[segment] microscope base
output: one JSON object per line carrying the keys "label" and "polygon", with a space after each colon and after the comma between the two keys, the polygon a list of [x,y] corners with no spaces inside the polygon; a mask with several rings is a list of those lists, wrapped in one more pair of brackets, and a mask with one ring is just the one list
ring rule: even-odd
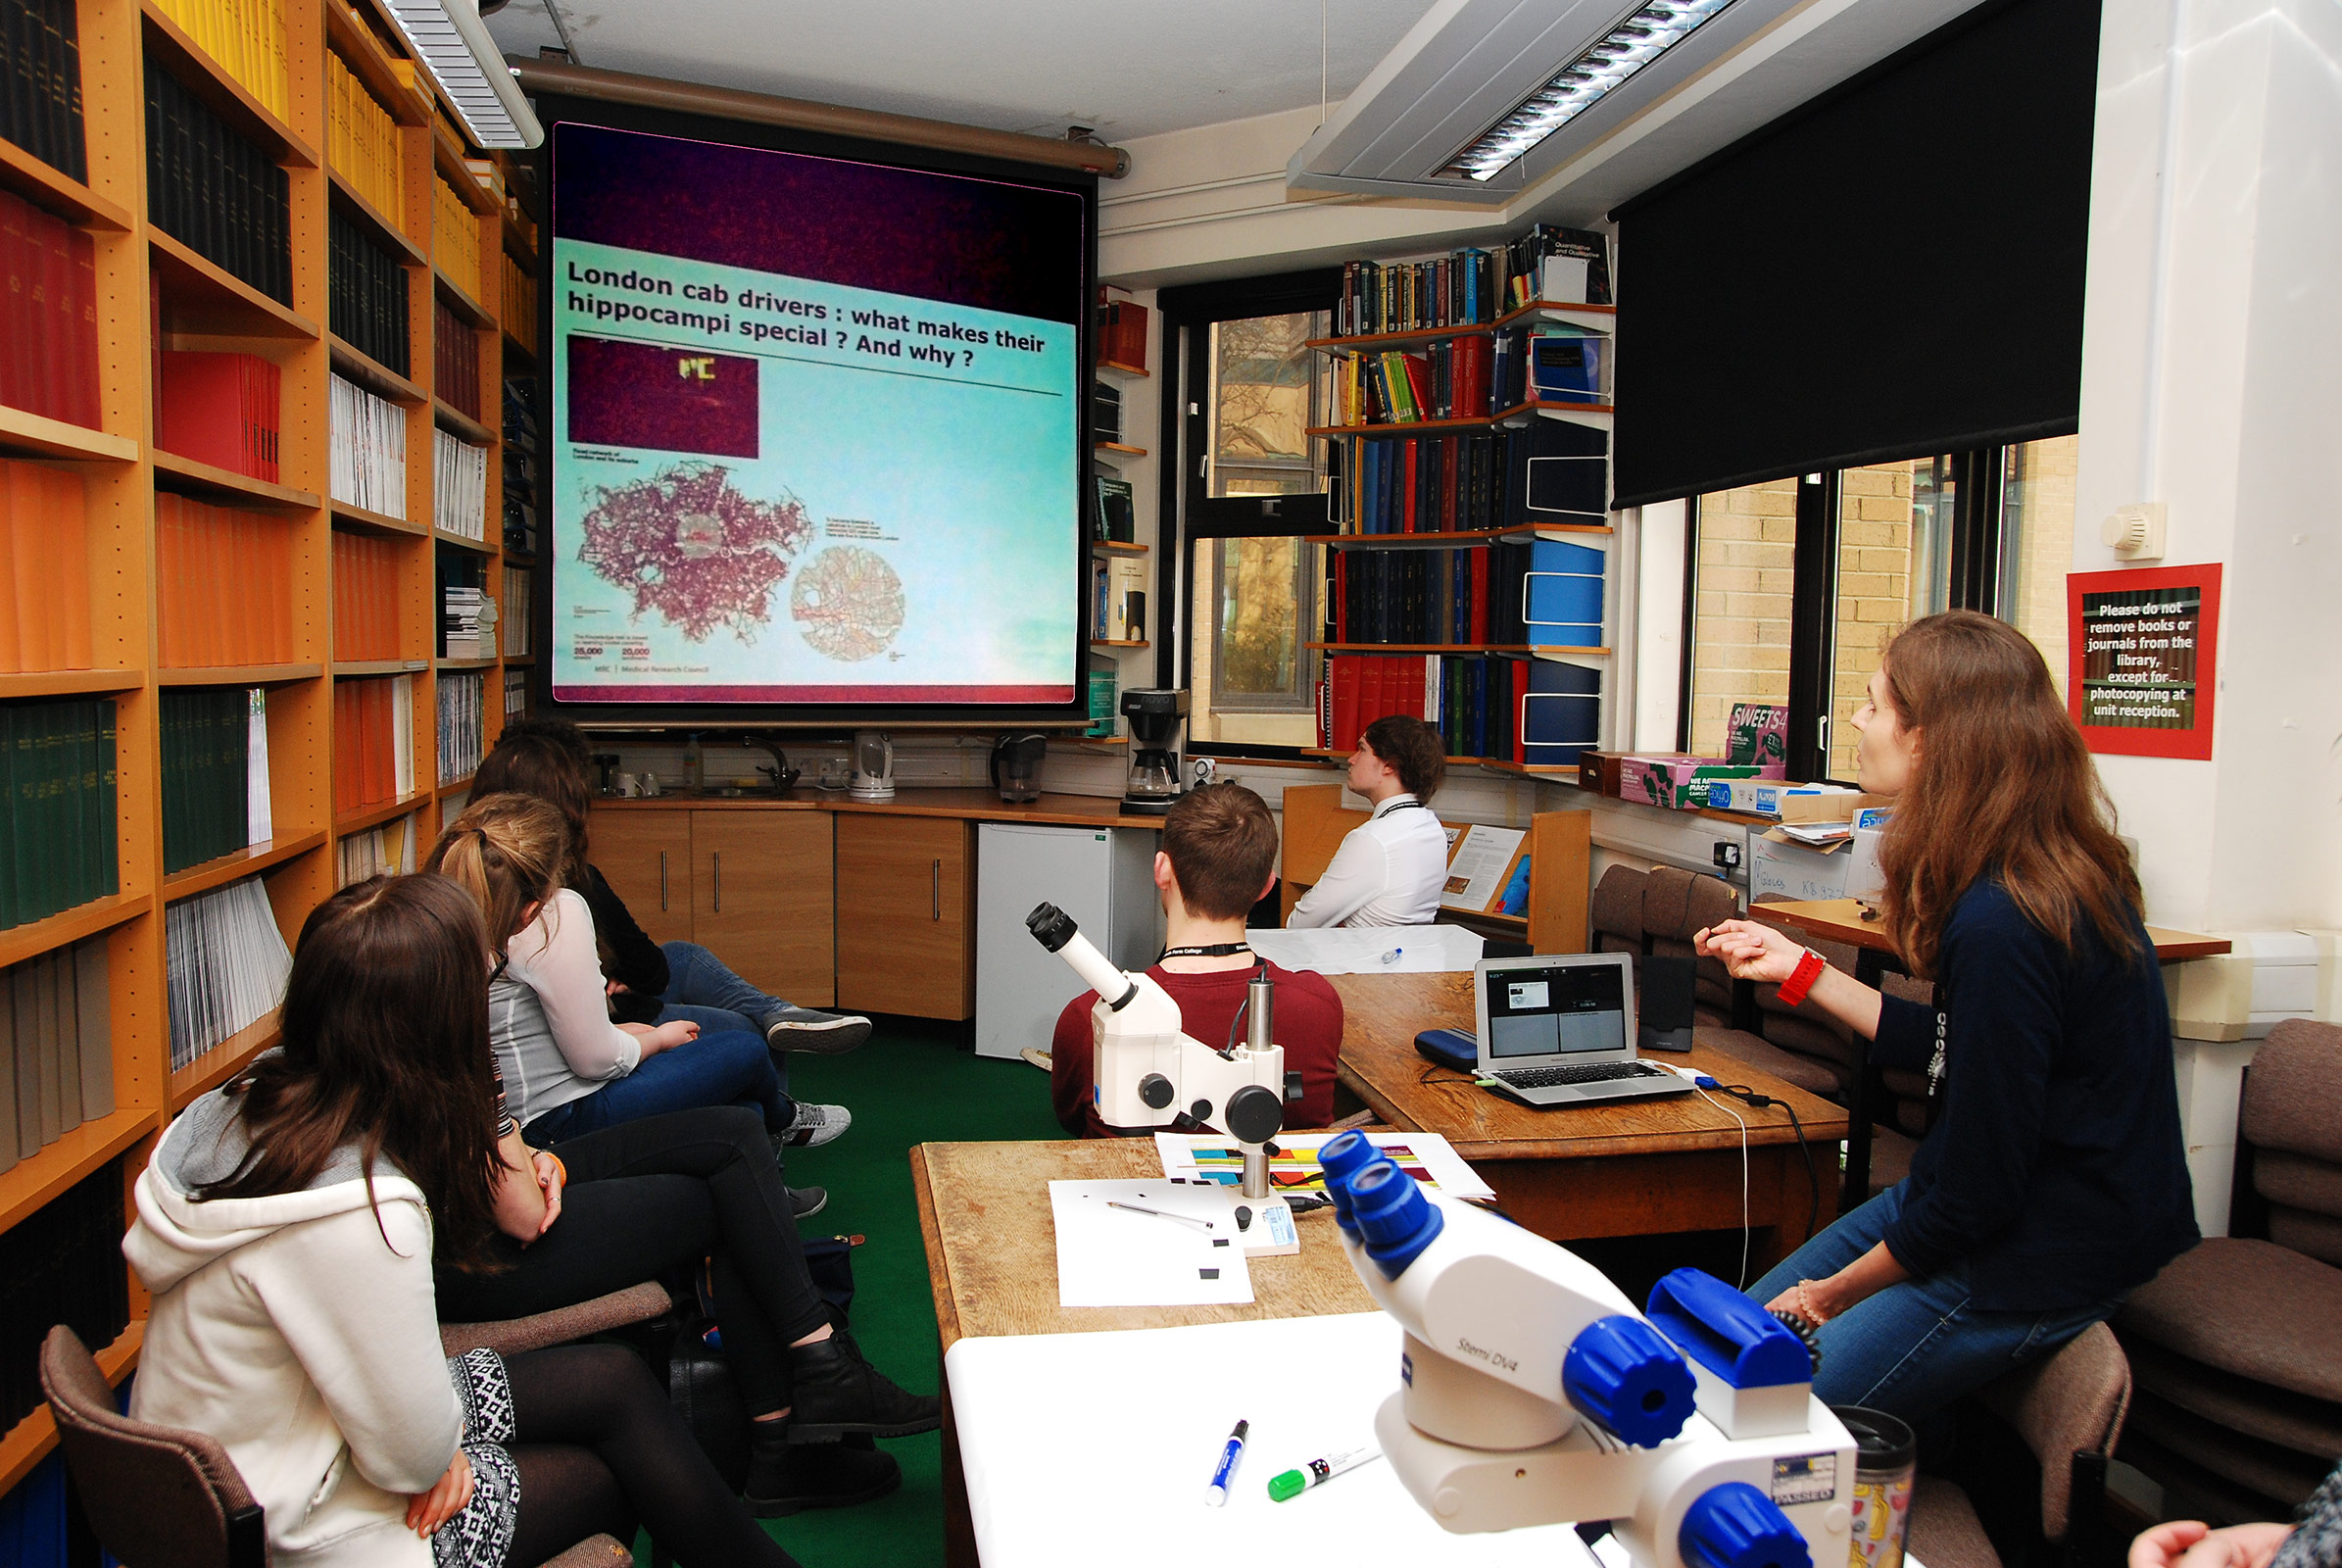
{"label": "microscope base", "polygon": [[1285,1197],[1275,1194],[1259,1199],[1245,1198],[1240,1191],[1231,1191],[1232,1204],[1249,1209],[1252,1216],[1249,1225],[1240,1231],[1241,1245],[1247,1257],[1298,1254],[1300,1245],[1293,1214]]}

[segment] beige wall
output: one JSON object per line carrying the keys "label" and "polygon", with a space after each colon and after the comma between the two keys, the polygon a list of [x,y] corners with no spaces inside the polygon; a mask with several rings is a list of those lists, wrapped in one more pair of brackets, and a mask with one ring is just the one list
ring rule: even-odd
{"label": "beige wall", "polygon": [[1697,515],[1696,622],[1692,651],[1690,751],[1700,755],[1723,756],[1730,709],[1734,702],[1786,702],[1793,565],[1795,480],[1785,479],[1701,497]]}
{"label": "beige wall", "polygon": [[1911,616],[1913,465],[1907,462],[1847,470],[1841,475],[1837,618],[1830,715],[1830,777],[1851,782],[1858,735],[1851,722],[1852,713],[1864,703],[1884,637]]}

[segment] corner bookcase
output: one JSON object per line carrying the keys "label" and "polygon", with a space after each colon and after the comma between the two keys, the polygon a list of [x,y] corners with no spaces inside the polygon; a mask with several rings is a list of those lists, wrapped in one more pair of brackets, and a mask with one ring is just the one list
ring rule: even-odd
{"label": "corner bookcase", "polygon": [[[532,323],[500,319],[512,288],[505,258],[533,274],[533,241],[500,194],[510,171],[465,148],[375,1],[282,4],[283,115],[271,111],[154,0],[75,0],[86,184],[0,140],[0,186],[89,235],[94,246],[100,424],[93,430],[0,405],[0,458],[63,466],[83,478],[84,513],[41,520],[82,535],[88,553],[90,666],[0,674],[0,701],[73,695],[111,700],[116,720],[117,892],[0,933],[0,965],[16,965],[99,937],[104,939],[115,1106],[0,1170],[0,1233],[14,1228],[115,1161],[126,1191],[172,1114],[236,1072],[276,1037],[273,1013],[175,1071],[171,1066],[164,933],[169,905],[257,874],[288,947],[308,911],[338,885],[344,838],[404,817],[426,848],[469,777],[440,778],[437,686],[455,669],[482,673],[481,745],[492,744],[528,658],[504,658],[502,625],[474,659],[438,659],[440,552],[476,556],[488,599],[507,597],[506,566],[534,567],[531,558],[505,555],[502,439],[505,376],[533,374]],[[290,302],[268,298],[149,220],[144,71],[153,61],[287,173],[290,222]],[[289,627],[274,627],[286,663],[168,667],[160,660],[157,493],[256,513],[280,531],[290,569]],[[159,712],[167,690],[224,686],[266,688],[272,839],[165,874]],[[281,375],[278,482],[267,482],[155,450],[152,368],[162,348],[240,352],[272,361]],[[336,731],[336,683],[400,674],[412,678],[412,790],[337,815],[334,763],[358,739]],[[405,272],[410,374],[396,374],[330,330],[328,214],[351,220]],[[329,373],[392,402],[405,416],[407,507],[399,517],[329,499]],[[383,212],[329,163],[329,52],[395,122],[404,211]],[[370,605],[395,630],[394,658],[335,662],[334,538],[345,533],[390,541]],[[486,450],[483,516],[434,516],[434,428]],[[0,1492],[15,1487],[55,1444],[44,1407],[0,1434]],[[471,338],[480,383],[468,398],[433,381],[435,319]],[[116,1380],[135,1363],[147,1301],[129,1276],[129,1328],[96,1352]],[[453,237],[481,261],[476,279],[455,278],[437,263]],[[436,196],[441,179],[460,199],[461,220]],[[220,5],[220,15],[251,22],[254,8]]]}

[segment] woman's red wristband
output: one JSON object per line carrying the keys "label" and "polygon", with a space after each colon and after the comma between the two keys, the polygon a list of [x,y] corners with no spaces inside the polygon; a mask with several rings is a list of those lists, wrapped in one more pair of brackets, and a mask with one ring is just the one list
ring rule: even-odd
{"label": "woman's red wristband", "polygon": [[1779,999],[1784,1005],[1795,1006],[1804,1001],[1811,987],[1827,967],[1826,960],[1816,952],[1808,948],[1803,954],[1792,975],[1780,986]]}

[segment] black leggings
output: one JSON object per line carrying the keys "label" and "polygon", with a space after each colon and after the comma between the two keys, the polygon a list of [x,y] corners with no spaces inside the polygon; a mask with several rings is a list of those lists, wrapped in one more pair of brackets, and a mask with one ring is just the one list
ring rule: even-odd
{"label": "black leggings", "polygon": [[526,1248],[499,1235],[490,1250],[501,1271],[469,1273],[442,1266],[437,1272],[437,1301],[442,1321],[492,1321],[553,1310],[637,1284],[670,1267],[714,1255],[713,1286],[727,1356],[751,1415],[771,1415],[792,1403],[786,1348],[827,1322],[825,1305],[810,1282],[788,1196],[758,1113],[738,1107],[704,1107],[628,1122],[561,1144],[559,1153],[570,1176],[553,1229]]}
{"label": "black leggings", "polygon": [[633,1354],[613,1346],[571,1346],[507,1357],[505,1363],[513,1400],[515,1435],[511,1450],[520,1471],[517,1522],[509,1563],[522,1568],[543,1562],[596,1533],[609,1533],[631,1546],[638,1522],[686,1568],[799,1568],[797,1561],[762,1531],[718,1476],[653,1378]]}

